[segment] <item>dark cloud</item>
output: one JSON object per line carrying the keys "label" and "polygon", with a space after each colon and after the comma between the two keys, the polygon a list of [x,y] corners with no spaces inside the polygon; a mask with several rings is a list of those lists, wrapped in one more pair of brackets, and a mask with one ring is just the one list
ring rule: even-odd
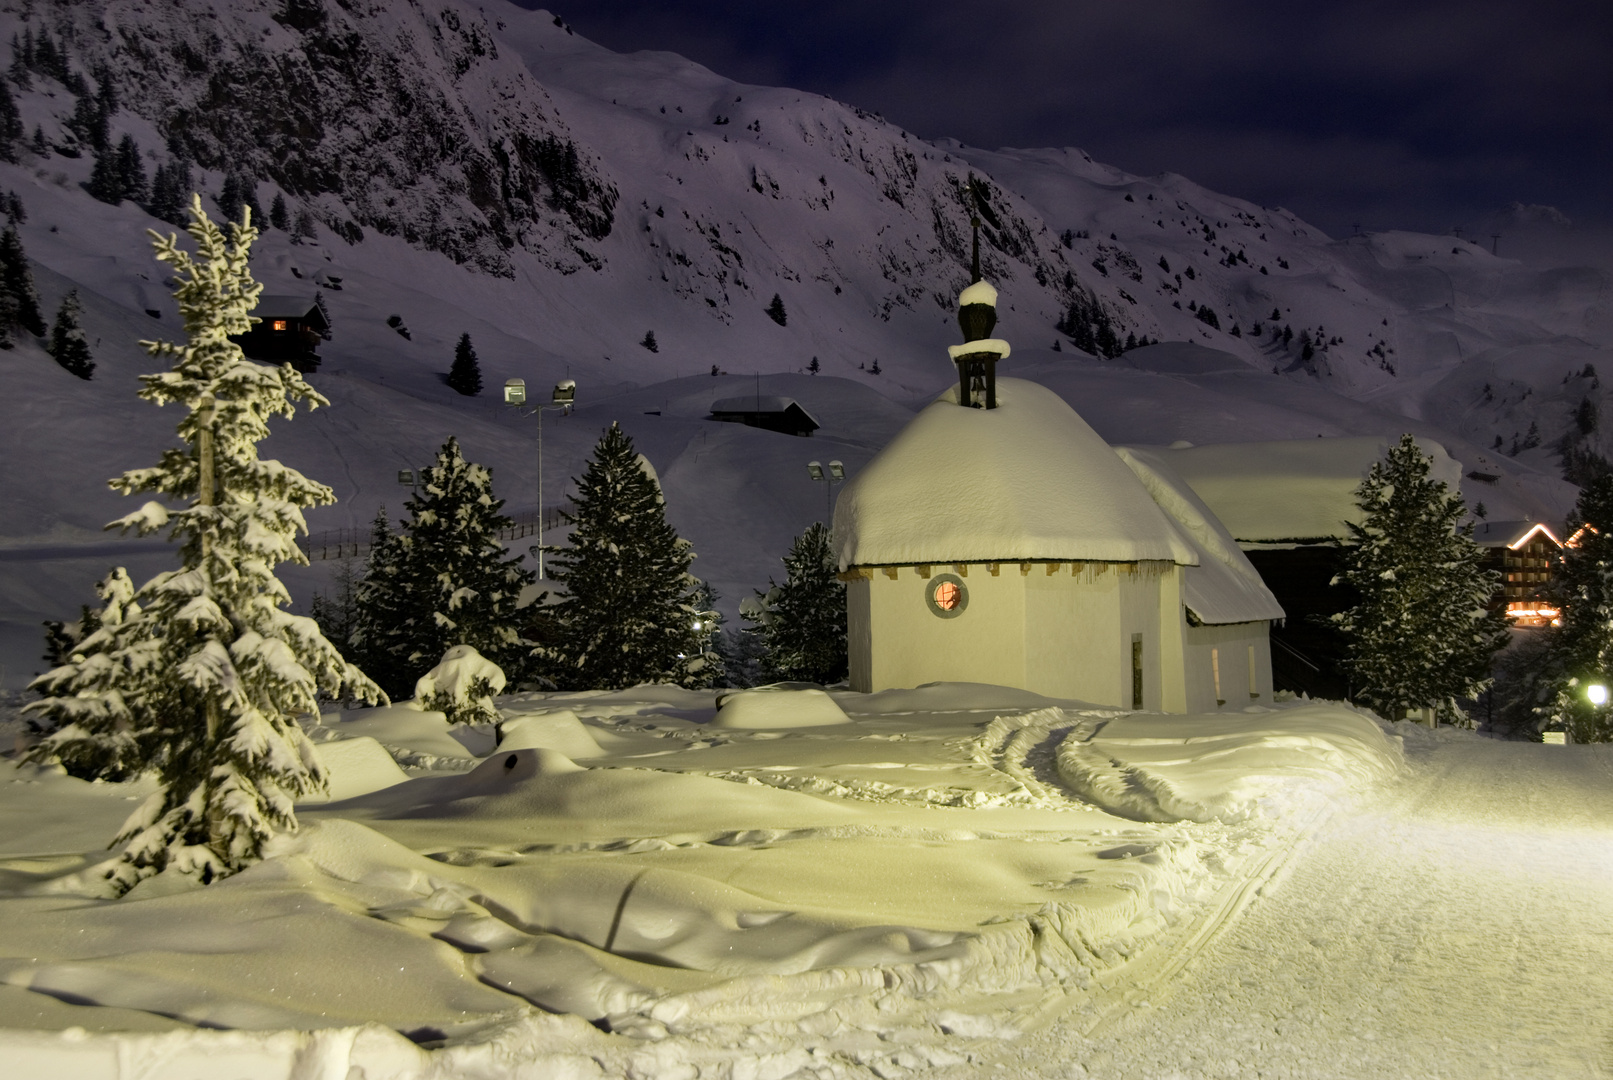
{"label": "dark cloud", "polygon": [[663,49],[678,52],[734,79],[811,90],[873,110],[925,138],[950,136],[981,146],[1080,146],[1099,159],[1142,174],[1170,171],[1267,205],[1284,205],[1331,232],[1396,226],[1440,230],[1513,200],[1555,204],[1573,217],[1613,219],[1613,4],[1605,0],[1344,0],[1326,5],[1287,0],[1052,0],[1048,2],[964,3],[959,0],[823,0],[810,4],[726,0],[590,0],[562,14],[580,33],[616,50]]}

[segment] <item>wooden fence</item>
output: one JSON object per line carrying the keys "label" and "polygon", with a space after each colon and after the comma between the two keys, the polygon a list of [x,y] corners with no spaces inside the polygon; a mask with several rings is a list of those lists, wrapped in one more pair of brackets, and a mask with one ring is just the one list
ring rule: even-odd
{"label": "wooden fence", "polygon": [[[299,538],[298,543],[310,561],[360,557],[368,553],[371,543],[371,529],[344,528],[323,531]],[[513,541],[538,534],[539,511],[534,509],[506,515],[512,520],[512,525],[500,531],[499,536],[503,541]],[[546,540],[551,543],[564,539],[560,531],[565,525],[559,506],[550,506],[542,511],[542,522]]]}

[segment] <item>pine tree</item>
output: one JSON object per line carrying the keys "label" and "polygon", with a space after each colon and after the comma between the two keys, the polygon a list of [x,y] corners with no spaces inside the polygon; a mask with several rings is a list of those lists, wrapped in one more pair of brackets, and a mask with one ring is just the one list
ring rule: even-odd
{"label": "pine tree", "polygon": [[233,172],[228,172],[224,177],[221,190],[216,200],[220,213],[227,219],[232,221],[240,217],[245,204],[241,188],[241,179]]}
{"label": "pine tree", "polygon": [[786,582],[758,595],[745,616],[766,646],[766,669],[772,679],[832,684],[845,678],[848,670],[845,587],[838,579],[827,526],[816,522],[795,540],[783,560],[787,570]]}
{"label": "pine tree", "polygon": [[278,191],[271,205],[268,221],[274,229],[284,232],[290,230],[290,221],[288,209],[283,194]]}
{"label": "pine tree", "polygon": [[85,644],[86,660],[58,667],[33,683],[44,699],[29,706],[55,729],[29,753],[35,762],[85,752],[129,753],[161,786],[126,822],[118,839],[127,847],[97,871],[111,892],[121,893],[143,878],[170,868],[208,882],[257,860],[271,836],[296,827],[294,800],[326,785],[323,771],[296,719],[317,709],[319,693],[377,699],[379,692],[320,632],[313,620],[282,611],[290,597],[272,570],[279,562],[307,563],[294,538],[305,527],[302,508],[335,501],[330,489],[257,454],[271,416],[292,414],[297,399],[316,407],[326,403],[291,367],[270,368],[248,361],[230,336],[244,333],[262,287],[252,279],[247,261],[256,232],[246,223],[232,224],[229,241],[196,199],[192,202],[194,257],[173,237],[152,236],[157,259],[172,268],[188,343],[144,342],[150,354],[174,361],[172,370],[144,377],[143,399],[187,407],[178,429],[186,447],[166,450],[157,466],[128,472],[111,484],[126,495],[145,490],[186,504],[181,510],[153,501],[113,524],[143,535],[164,529],[181,544],[181,569],[160,573],[128,597],[117,596],[120,619],[103,609],[100,630]]}
{"label": "pine tree", "polygon": [[648,330],[640,343],[643,348],[653,353],[658,353],[658,344],[653,330]]}
{"label": "pine tree", "polygon": [[178,159],[166,165],[159,165],[153,178],[150,203],[148,209],[151,215],[161,220],[180,225],[185,221],[187,201],[192,189],[191,169],[187,161]]}
{"label": "pine tree", "polygon": [[[82,95],[77,98],[72,116],[66,122],[66,127],[94,152],[103,152],[108,148],[109,128],[107,115],[96,98],[90,95]],[[74,151],[70,156],[77,157],[78,153]]]}
{"label": "pine tree", "polygon": [[63,300],[55,319],[50,335],[49,352],[59,365],[72,374],[88,381],[92,376],[95,366],[86,337],[80,325],[79,319],[82,309],[76,290],[71,290]]}
{"label": "pine tree", "polygon": [[339,559],[336,567],[333,593],[329,595],[322,591],[316,594],[310,604],[310,616],[319,627],[322,634],[351,662],[356,662],[356,652],[351,642],[357,625],[357,589],[360,576],[354,568],[352,559]]}
{"label": "pine tree", "polygon": [[115,157],[117,178],[120,188],[120,197],[137,203],[144,202],[147,196],[147,181],[144,167],[138,146],[131,135],[125,134],[116,148]]}
{"label": "pine tree", "polygon": [[300,207],[296,216],[293,229],[292,238],[294,243],[312,242],[317,240],[318,234],[314,217],[311,211],[306,207]]}
{"label": "pine tree", "polygon": [[407,636],[396,632],[409,616],[409,597],[404,574],[402,537],[392,528],[383,505],[372,525],[371,542],[364,570],[354,589],[354,620],[349,639],[353,660],[391,697],[403,699],[411,695],[415,679],[424,671],[409,659],[414,649]]}
{"label": "pine tree", "polygon": [[5,82],[0,80],[0,160],[15,163],[19,156],[19,145],[27,134],[14,98]]}
{"label": "pine tree", "polygon": [[0,298],[8,303],[0,303],[0,316],[8,326],[18,326],[37,337],[43,337],[47,330],[28,259],[15,228],[7,227],[0,235]]}
{"label": "pine tree", "polygon": [[124,197],[124,188],[120,170],[119,155],[115,149],[109,148],[92,152],[94,159],[90,178],[85,184],[85,189],[93,198],[111,205],[119,205]]}
{"label": "pine tree", "polygon": [[1488,669],[1492,656],[1508,640],[1504,613],[1487,608],[1498,586],[1498,575],[1482,568],[1483,552],[1474,542],[1463,499],[1429,476],[1432,458],[1423,454],[1409,433],[1373,466],[1355,494],[1365,521],[1346,524],[1352,536],[1338,581],[1358,590],[1359,604],[1332,618],[1348,641],[1348,662],[1360,697],[1389,718],[1400,719],[1409,709],[1432,708],[1438,720],[1461,722],[1460,700],[1477,696],[1489,684]]}
{"label": "pine tree", "polygon": [[521,667],[527,647],[516,629],[516,602],[533,575],[522,566],[520,556],[508,556],[498,534],[514,523],[500,512],[504,502],[492,498],[491,473],[486,467],[466,461],[454,437],[437,452],[435,463],[423,471],[419,490],[406,504],[409,515],[394,548],[372,548],[372,559],[385,567],[385,577],[378,577],[372,564],[358,593],[363,657],[380,660],[376,667],[390,696],[408,697],[417,678],[436,665],[451,646],[468,645],[507,671]]}
{"label": "pine tree", "polygon": [[766,310],[766,314],[776,323],[782,327],[787,325],[787,315],[784,304],[779,294],[776,292]]}
{"label": "pine tree", "polygon": [[808,373],[815,375],[821,372],[821,365],[817,356],[813,356],[807,366]]}
{"label": "pine tree", "polygon": [[573,511],[564,515],[572,526],[568,546],[554,549],[551,575],[566,596],[548,610],[555,622],[554,643],[536,651],[547,675],[561,688],[613,689],[654,682],[691,686],[709,684],[721,659],[702,645],[710,639],[693,626],[703,620],[698,581],[688,571],[695,554],[666,520],[661,488],[646,460],[637,454],[629,437],[614,423],[603,435],[578,485]]}
{"label": "pine tree", "polygon": [[1542,630],[1540,655],[1522,672],[1521,685],[1535,730],[1562,724],[1576,743],[1613,742],[1613,710],[1592,705],[1585,696],[1586,687],[1596,682],[1606,685],[1613,674],[1613,476],[1602,475],[1582,491],[1567,526],[1572,542],[1563,549],[1561,564],[1548,596],[1561,613],[1561,624]]}
{"label": "pine tree", "polygon": [[472,344],[469,332],[463,333],[456,346],[454,358],[446,382],[449,387],[464,396],[476,396],[481,392],[482,382],[478,359]]}

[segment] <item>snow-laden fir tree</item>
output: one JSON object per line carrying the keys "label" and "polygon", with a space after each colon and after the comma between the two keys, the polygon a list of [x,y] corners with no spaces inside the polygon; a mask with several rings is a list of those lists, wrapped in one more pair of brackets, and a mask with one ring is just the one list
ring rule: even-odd
{"label": "snow-laden fir tree", "polygon": [[49,341],[49,352],[59,365],[77,377],[87,380],[92,377],[95,366],[88,342],[79,320],[82,309],[76,290],[71,290],[63,300],[55,318]]}
{"label": "snow-laden fir tree", "polygon": [[456,346],[454,358],[446,380],[449,387],[462,395],[475,396],[481,392],[482,382],[478,359],[472,344],[471,337],[468,332],[462,335]]}
{"label": "snow-laden fir tree", "polygon": [[709,617],[700,600],[700,582],[688,572],[695,553],[666,520],[664,500],[655,472],[615,423],[602,436],[578,484],[573,510],[564,515],[572,527],[568,546],[549,549],[550,576],[562,587],[565,597],[547,610],[554,623],[552,643],[535,651],[546,676],[565,689],[618,689],[645,683],[669,683],[689,687],[710,686],[721,660],[709,647],[710,637],[703,624]]}
{"label": "snow-laden fir tree", "polygon": [[0,347],[12,348],[11,330],[18,327],[37,337],[43,337],[47,330],[30,266],[20,238],[14,227],[7,227],[0,235]]}
{"label": "snow-laden fir tree", "polygon": [[1347,639],[1348,661],[1358,696],[1384,715],[1399,720],[1410,710],[1429,709],[1437,721],[1466,722],[1458,703],[1476,696],[1488,686],[1490,659],[1508,640],[1504,613],[1488,607],[1498,586],[1498,575],[1482,568],[1483,550],[1474,542],[1463,499],[1429,476],[1432,462],[1408,433],[1375,464],[1356,491],[1356,501],[1365,518],[1361,524],[1347,523],[1351,535],[1337,583],[1348,583],[1359,592],[1359,604],[1332,618]]}
{"label": "snow-laden fir tree", "polygon": [[167,868],[208,881],[256,861],[271,836],[295,828],[294,800],[325,787],[324,770],[296,718],[317,711],[319,694],[377,699],[379,691],[322,636],[315,621],[283,611],[290,598],[273,571],[280,562],[306,563],[294,536],[305,529],[302,508],[334,502],[332,491],[280,463],[257,456],[271,416],[292,414],[299,399],[312,407],[327,403],[290,367],[271,368],[248,361],[230,337],[248,331],[260,289],[247,263],[256,232],[246,217],[226,235],[205,214],[198,196],[191,205],[195,257],[172,236],[152,235],[157,259],[171,269],[188,342],[142,342],[153,356],[172,360],[172,370],[142,377],[142,398],[187,409],[177,428],[184,447],[167,449],[156,466],[127,472],[110,485],[125,494],[153,491],[167,501],[150,501],[112,526],[145,534],[165,530],[180,543],[180,568],[158,574],[135,591],[116,578],[108,588],[97,631],[82,643],[70,662],[34,680],[42,699],[28,707],[53,730],[29,752],[33,761],[101,756],[155,773],[161,787],[127,821],[117,839],[127,847],[97,871],[113,894]]}
{"label": "snow-laden fir tree", "polygon": [[766,646],[765,668],[772,679],[830,684],[844,680],[848,670],[845,587],[838,579],[827,526],[816,522],[793,541],[790,551],[784,557],[786,582],[772,585],[766,593],[759,592],[743,613]]}
{"label": "snow-laden fir tree", "polygon": [[[534,575],[523,567],[520,556],[507,554],[499,535],[514,523],[500,512],[504,502],[493,499],[491,470],[466,460],[453,437],[438,452],[434,464],[422,471],[420,487],[405,505],[409,515],[397,543],[389,585],[367,579],[359,593],[363,647],[385,656],[383,688],[403,696],[411,693],[415,680],[435,666],[452,646],[467,645],[509,672],[521,668],[528,646],[519,633],[518,598]],[[367,609],[377,599],[384,601],[382,617]]]}
{"label": "snow-laden fir tree", "polygon": [[355,585],[353,626],[349,636],[350,657],[392,698],[401,699],[408,697],[421,670],[409,659],[413,649],[405,637],[391,632],[407,618],[408,596],[405,584],[401,536],[393,529],[383,505],[373,523],[370,545],[363,574]]}
{"label": "snow-laden fir tree", "polygon": [[1561,623],[1538,632],[1540,649],[1529,650],[1535,662],[1521,673],[1520,688],[1527,696],[1536,731],[1560,724],[1575,743],[1613,742],[1613,708],[1593,705],[1586,697],[1586,688],[1595,682],[1607,686],[1613,676],[1613,476],[1603,475],[1583,490],[1567,526],[1572,541],[1563,549],[1562,562],[1548,595],[1561,612]]}

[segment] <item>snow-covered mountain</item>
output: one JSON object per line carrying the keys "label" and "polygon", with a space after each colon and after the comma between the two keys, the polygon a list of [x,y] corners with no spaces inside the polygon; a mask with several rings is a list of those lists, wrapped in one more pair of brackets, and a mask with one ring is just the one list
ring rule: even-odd
{"label": "snow-covered mountain", "polygon": [[[87,384],[61,370],[31,342],[0,355],[8,402],[0,496],[0,647],[12,672],[32,670],[39,618],[71,615],[107,562],[138,545],[110,545],[98,528],[123,510],[105,478],[154,459],[175,421],[133,398],[134,376],[152,366],[136,341],[179,332],[144,233],[162,224],[135,203],[91,199],[85,101],[114,102],[108,135],[135,139],[147,174],[184,158],[201,190],[219,196],[229,175],[257,180],[257,203],[310,214],[314,237],[267,231],[253,264],[268,293],[324,292],[335,326],[315,382],[335,406],[280,427],[271,450],[336,489],[343,502],[310,517],[313,529],[364,525],[380,503],[400,504],[397,469],[421,463],[450,433],[489,466],[512,510],[535,505],[535,423],[509,415],[493,400],[503,379],[578,380],[581,409],[544,430],[546,491],[576,473],[603,424],[620,418],[661,472],[672,516],[730,607],[774,573],[791,536],[824,513],[826,491],[805,477],[808,457],[864,462],[924,399],[955,377],[943,347],[958,340],[953,299],[968,277],[971,175],[987,193],[982,263],[1003,296],[998,332],[1015,344],[1014,370],[1048,381],[1113,442],[1209,441],[1413,432],[1441,439],[1470,470],[1502,478],[1468,494],[1495,515],[1560,515],[1570,497],[1555,449],[1566,435],[1579,455],[1613,453],[1598,417],[1613,339],[1608,267],[1507,256],[1514,232],[1563,230],[1538,209],[1465,239],[1399,233],[1332,239],[1288,214],[1208,191],[1179,176],[1135,177],[1074,150],[996,151],[923,140],[857,108],[798,91],[738,84],[670,53],[616,54],[583,39],[553,15],[496,3],[299,0],[9,0],[0,3],[0,37],[16,54],[48,38],[56,64],[11,63],[25,137],[0,178],[28,213],[20,228],[48,311],[77,287],[99,367]],[[712,400],[750,390],[795,395],[824,425],[813,442],[703,421]],[[463,398],[441,384],[455,339],[472,334],[489,391]],[[1173,344],[1098,358],[1139,337]],[[776,293],[787,315],[782,324],[765,311]]]}

